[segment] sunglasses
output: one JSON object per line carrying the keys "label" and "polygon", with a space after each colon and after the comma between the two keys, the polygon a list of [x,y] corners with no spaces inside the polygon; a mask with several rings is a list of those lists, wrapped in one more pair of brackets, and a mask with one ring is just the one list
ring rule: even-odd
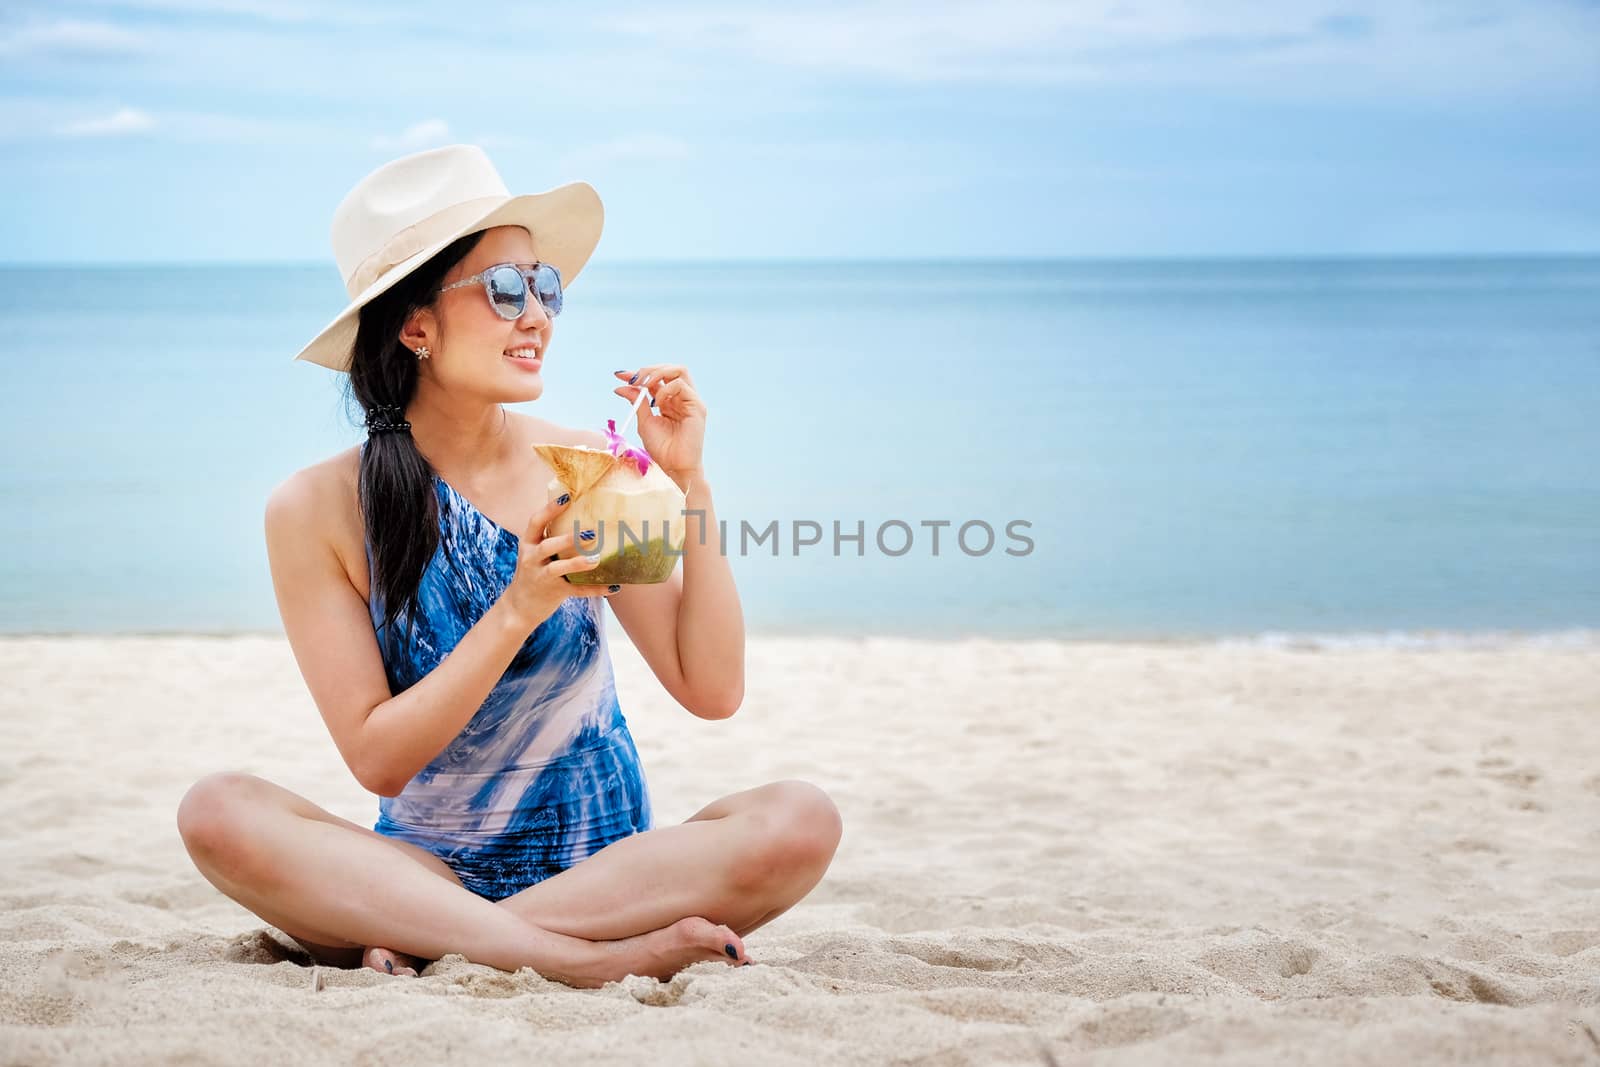
{"label": "sunglasses", "polygon": [[504,263],[491,266],[477,274],[439,289],[438,293],[465,286],[481,284],[492,308],[502,319],[515,320],[525,313],[530,290],[535,293],[546,312],[553,317],[560,313],[563,303],[560,273],[553,265],[537,262],[529,264]]}

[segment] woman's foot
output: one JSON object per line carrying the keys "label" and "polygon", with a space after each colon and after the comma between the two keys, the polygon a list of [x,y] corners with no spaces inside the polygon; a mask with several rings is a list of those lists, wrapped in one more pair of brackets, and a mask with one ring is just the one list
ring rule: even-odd
{"label": "woman's foot", "polygon": [[[570,983],[581,987],[596,988],[632,974],[648,975],[659,980],[667,980],[686,967],[705,960],[719,960],[731,966],[744,966],[751,962],[746,955],[743,941],[729,926],[714,924],[702,917],[687,917],[667,927],[625,939],[592,942],[604,954],[593,970]],[[363,966],[398,976],[417,976],[418,958],[373,945],[363,953]]]}
{"label": "woman's foot", "polygon": [[418,973],[417,965],[420,961],[413,957],[378,946],[371,946],[366,949],[363,955],[362,966],[382,972],[402,976],[416,977]]}
{"label": "woman's foot", "polygon": [[691,916],[660,929],[625,939],[593,942],[609,955],[587,979],[594,979],[596,986],[634,974],[646,975],[666,981],[687,966],[707,960],[719,960],[731,966],[742,966],[749,963],[742,939],[728,926],[715,924],[704,918]]}

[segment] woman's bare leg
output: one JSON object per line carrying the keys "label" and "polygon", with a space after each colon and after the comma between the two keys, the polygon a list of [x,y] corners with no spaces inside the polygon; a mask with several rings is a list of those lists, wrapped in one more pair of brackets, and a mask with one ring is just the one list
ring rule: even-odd
{"label": "woman's bare leg", "polygon": [[[331,966],[346,968],[358,965],[397,976],[415,977],[432,959],[420,958],[379,946],[369,946],[363,950],[323,945],[289,934],[315,961]],[[384,836],[384,841],[425,869],[456,885],[462,885],[460,879],[450,867],[434,854],[409,842]],[[308,817],[318,818],[364,834],[367,828],[335,815],[309,802],[299,803],[294,794],[285,791],[284,796],[295,810]]]}
{"label": "woman's bare leg", "polygon": [[[636,834],[608,846],[565,871],[496,903],[542,928],[595,941],[622,936],[618,931],[650,929],[692,912],[728,926],[743,937],[789,909],[813,889],[829,865],[843,829],[837,809],[821,790],[803,781],[786,780],[734,793],[712,802],[681,824]],[[363,959],[365,966],[413,975],[424,963],[372,946]],[[456,877],[441,861],[419,849],[450,880]]]}
{"label": "woman's bare leg", "polygon": [[813,889],[827,870],[842,835],[842,823],[836,806],[821,789],[805,781],[784,780],[735,793],[712,802],[684,823],[646,831],[618,840],[564,871],[497,903],[546,931],[601,941],[663,926],[685,915],[698,915],[730,927],[742,937],[788,909]]}
{"label": "woman's bare leg", "polygon": [[[733,931],[694,915],[602,942],[549,931],[448,881],[416,862],[397,862],[396,842],[338,819],[300,796],[255,776],[224,773],[205,777],[187,792],[177,812],[179,831],[200,871],[225,894],[294,938],[332,949],[361,951],[365,945],[383,945],[417,957],[436,959],[450,951],[507,971],[529,965],[542,974],[574,986],[591,987],[634,973],[665,977],[700,959],[744,962],[742,940]],[[738,959],[729,960],[722,946],[733,943]]]}

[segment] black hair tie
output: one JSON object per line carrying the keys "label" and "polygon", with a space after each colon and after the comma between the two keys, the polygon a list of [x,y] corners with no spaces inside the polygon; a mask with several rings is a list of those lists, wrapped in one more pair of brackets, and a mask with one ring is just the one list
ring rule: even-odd
{"label": "black hair tie", "polygon": [[404,409],[396,405],[375,405],[367,411],[366,426],[370,435],[389,432],[410,431],[412,425],[404,419]]}

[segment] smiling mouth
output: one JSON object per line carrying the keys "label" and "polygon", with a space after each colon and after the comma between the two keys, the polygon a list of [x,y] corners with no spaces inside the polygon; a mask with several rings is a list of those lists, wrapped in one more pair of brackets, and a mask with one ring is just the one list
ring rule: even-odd
{"label": "smiling mouth", "polygon": [[507,351],[503,354],[509,358],[524,361],[531,362],[538,361],[542,358],[539,351],[535,349],[527,349],[523,350]]}

